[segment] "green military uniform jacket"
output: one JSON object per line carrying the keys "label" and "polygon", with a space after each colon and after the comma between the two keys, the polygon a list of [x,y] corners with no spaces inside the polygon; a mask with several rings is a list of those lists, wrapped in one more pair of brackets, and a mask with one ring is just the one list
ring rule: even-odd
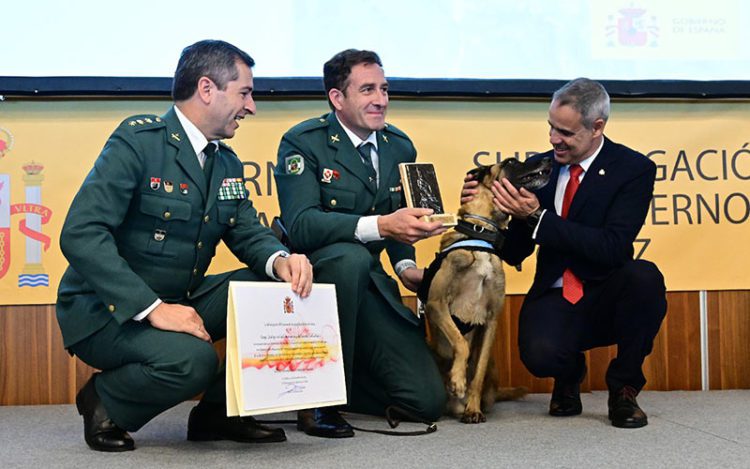
{"label": "green military uniform jacket", "polygon": [[285,249],[267,228],[259,223],[256,212],[244,191],[242,164],[230,147],[220,143],[209,182],[205,176],[193,148],[174,111],[170,109],[164,117],[147,115],[131,117],[122,122],[109,139],[72,203],[61,233],[61,247],[70,264],[61,281],[58,292],[57,315],[66,348],[89,336],[113,320],[122,324],[152,305],[158,298],[169,303],[187,303],[221,283],[222,276],[204,277],[219,241],[223,240],[234,254],[258,275],[265,276],[265,264],[273,253]]}
{"label": "green military uniform jacket", "polygon": [[[376,189],[371,183],[359,153],[332,112],[319,118],[310,119],[291,128],[283,137],[279,148],[277,165],[275,173],[282,219],[289,232],[294,250],[308,254],[331,244],[344,242],[359,243],[353,234],[361,216],[389,214],[404,206],[398,164],[404,162],[415,162],[416,151],[411,141],[402,131],[391,125],[386,125],[385,129],[377,132],[380,183]],[[376,287],[392,307],[405,319],[415,324],[420,322],[402,303],[396,282],[385,273],[379,260],[380,254],[385,248],[393,265],[404,259],[414,259],[414,248],[406,244],[388,239],[364,244],[378,261],[373,263],[371,277]]]}

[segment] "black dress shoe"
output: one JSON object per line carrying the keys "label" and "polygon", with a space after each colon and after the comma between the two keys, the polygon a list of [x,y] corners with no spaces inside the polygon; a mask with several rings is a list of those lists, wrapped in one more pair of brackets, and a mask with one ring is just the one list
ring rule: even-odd
{"label": "black dress shoe", "polygon": [[580,383],[576,382],[575,383],[565,382],[556,379],[553,390],[549,408],[549,414],[553,416],[572,416],[582,414],[582,405],[580,397]]}
{"label": "black dress shoe", "polygon": [[259,423],[252,417],[226,417],[226,406],[208,404],[201,402],[191,410],[188,422],[187,439],[191,441],[205,441],[228,440],[252,443],[266,443],[287,441],[283,429],[267,427]]}
{"label": "black dress shoe", "polygon": [[346,438],[354,436],[354,432],[351,426],[340,414],[336,409],[328,408],[315,408],[315,409],[298,410],[297,425],[298,430],[303,431],[308,435],[326,438]]}
{"label": "black dress shoe", "polygon": [[648,425],[647,416],[638,405],[636,399],[638,392],[635,388],[627,385],[615,392],[610,392],[608,401],[609,417],[613,426],[621,428],[638,428]]}
{"label": "black dress shoe", "polygon": [[76,404],[79,414],[83,416],[84,426],[84,437],[87,444],[93,450],[108,452],[117,452],[135,450],[134,441],[127,432],[116,425],[108,416],[96,391],[94,383],[98,373],[95,373],[79,392],[76,397]]}

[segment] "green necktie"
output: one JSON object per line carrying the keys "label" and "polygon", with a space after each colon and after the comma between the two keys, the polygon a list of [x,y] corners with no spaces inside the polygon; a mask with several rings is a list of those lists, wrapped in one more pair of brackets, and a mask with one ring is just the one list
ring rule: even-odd
{"label": "green necktie", "polygon": [[371,149],[373,148],[373,144],[368,142],[359,145],[357,148],[361,156],[362,161],[366,169],[368,176],[369,180],[373,187],[377,187],[377,175],[373,165],[372,160]]}
{"label": "green necktie", "polygon": [[206,158],[204,162],[203,169],[206,179],[206,180],[210,182],[210,176],[211,176],[214,164],[216,149],[216,144],[210,143],[204,148],[203,152]]}

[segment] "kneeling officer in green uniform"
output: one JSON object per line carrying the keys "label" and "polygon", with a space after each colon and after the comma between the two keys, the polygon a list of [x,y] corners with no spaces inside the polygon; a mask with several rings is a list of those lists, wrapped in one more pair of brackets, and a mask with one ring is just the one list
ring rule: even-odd
{"label": "kneeling officer in green uniform", "polygon": [[[267,228],[260,224],[243,185],[243,166],[235,153],[219,139],[232,138],[242,118],[254,114],[252,57],[229,43],[203,40],[183,50],[174,77],[172,94],[175,104],[164,116],[142,115],[126,119],[110,137],[72,203],[61,234],[61,247],[69,263],[58,290],[57,315],[66,348],[92,367],[100,369],[79,392],[75,401],[84,421],[84,439],[91,448],[100,451],[125,451],[134,449],[134,442],[126,431],[136,431],[156,415],[202,392],[204,397],[191,412],[188,424],[188,440],[285,441],[284,430],[262,426],[251,418],[226,418],[225,373],[211,342],[225,337],[227,294],[229,280],[253,281],[273,279],[291,282],[295,292],[306,298],[311,289],[312,267],[304,255],[290,255]],[[221,239],[247,268],[218,275],[204,275]]]}
{"label": "kneeling officer in green uniform", "polygon": [[[336,55],[324,65],[324,83],[332,113],[297,124],[282,137],[275,174],[282,218],[294,249],[309,255],[314,267],[316,281],[336,284],[343,355],[350,410],[381,416],[388,406],[396,406],[419,419],[434,421],[441,415],[445,402],[445,391],[435,363],[425,342],[423,323],[402,303],[397,282],[385,273],[379,255],[386,250],[396,273],[407,288],[415,292],[422,280],[423,270],[415,267],[413,242],[445,231],[440,222],[425,223],[420,217],[433,213],[428,209],[403,208],[398,163],[415,161],[416,149],[405,133],[385,122],[388,99],[388,86],[378,55],[370,51],[346,50]],[[324,437],[353,437],[352,428],[334,409],[326,408],[298,412],[298,428],[312,435]]]}

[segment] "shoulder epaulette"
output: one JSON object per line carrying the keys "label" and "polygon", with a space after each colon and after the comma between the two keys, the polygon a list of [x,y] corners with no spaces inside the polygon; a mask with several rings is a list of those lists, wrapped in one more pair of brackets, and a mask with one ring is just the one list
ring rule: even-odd
{"label": "shoulder epaulette", "polygon": [[386,122],[383,132],[389,133],[400,137],[405,139],[410,140],[408,136],[402,131],[393,125]]}
{"label": "shoulder epaulette", "polygon": [[313,130],[328,127],[328,122],[324,114],[324,116],[317,118],[312,118],[304,121],[296,125],[289,130],[289,132],[297,135]]}
{"label": "shoulder epaulette", "polygon": [[124,120],[121,124],[121,126],[128,127],[135,131],[151,129],[164,127],[166,125],[163,119],[159,116],[148,114],[141,115],[132,116]]}

